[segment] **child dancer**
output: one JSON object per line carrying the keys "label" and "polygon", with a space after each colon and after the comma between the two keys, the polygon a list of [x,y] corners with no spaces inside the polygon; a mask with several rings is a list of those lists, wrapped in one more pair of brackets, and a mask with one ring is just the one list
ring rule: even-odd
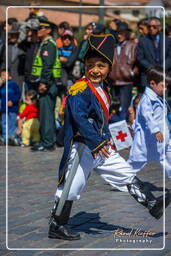
{"label": "child dancer", "polygon": [[[65,110],[65,114],[64,127],[65,131],[64,142],[64,151],[59,170],[59,182],[55,197],[55,204],[51,216],[49,230],[49,237],[70,240],[80,239],[80,235],[76,233],[67,226],[73,201],[78,200],[90,174],[93,170],[103,178],[107,183],[118,185],[127,185],[130,193],[138,202],[147,207],[151,215],[158,219],[161,217],[163,208],[163,197],[155,198],[151,192],[147,190],[143,182],[138,179],[128,163],[116,152],[114,147],[111,143],[111,137],[108,126],[110,100],[103,86],[103,82],[107,77],[111,69],[113,60],[115,41],[112,35],[91,35],[88,40],[89,46],[85,56],[85,76],[70,87]],[[70,188],[67,200],[66,200],[60,216],[56,216],[56,209],[63,190],[66,178],[69,172],[76,154],[80,142],[84,144],[82,155]],[[168,192],[166,199],[166,206],[170,201],[170,195]]]}

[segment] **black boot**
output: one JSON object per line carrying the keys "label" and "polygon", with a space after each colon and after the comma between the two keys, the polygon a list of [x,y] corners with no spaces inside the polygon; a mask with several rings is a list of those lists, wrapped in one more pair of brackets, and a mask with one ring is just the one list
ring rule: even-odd
{"label": "black boot", "polygon": [[60,216],[56,216],[55,213],[57,208],[57,204],[56,202],[54,208],[52,211],[50,221],[48,237],[51,238],[57,238],[67,240],[76,240],[80,239],[80,235],[69,228],[67,225],[69,218],[73,201],[69,201],[69,200],[65,202],[65,203]]}
{"label": "black boot", "polygon": [[[136,177],[134,177],[133,181],[131,184],[127,185],[129,193],[133,196],[136,200],[137,201],[144,206],[149,209],[149,213],[154,217],[157,219],[159,219],[163,214],[163,196],[157,197],[159,198],[154,197],[154,196],[145,184],[140,180]],[[167,207],[171,201],[171,193],[168,191],[165,195],[165,207]]]}

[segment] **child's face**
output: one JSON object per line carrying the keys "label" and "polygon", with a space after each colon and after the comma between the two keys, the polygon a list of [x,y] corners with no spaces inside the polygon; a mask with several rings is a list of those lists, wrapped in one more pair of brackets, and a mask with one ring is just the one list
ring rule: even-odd
{"label": "child's face", "polygon": [[70,38],[68,37],[64,37],[62,38],[63,46],[67,47],[71,45],[72,42]]}
{"label": "child's face", "polygon": [[107,76],[110,71],[110,65],[108,63],[101,60],[97,57],[91,57],[93,58],[86,59],[85,64],[85,76],[91,80],[91,82],[97,84],[102,82]]}
{"label": "child's face", "polygon": [[167,84],[164,84],[164,81],[162,81],[158,83],[156,83],[156,82],[152,80],[151,82],[150,80],[150,86],[153,91],[159,96],[163,96],[164,92],[167,88]]}
{"label": "child's face", "polygon": [[125,31],[121,31],[117,33],[119,43],[120,42],[122,42],[126,40],[127,36]]}
{"label": "child's face", "polygon": [[33,104],[33,102],[31,98],[31,96],[26,96],[25,101],[26,104],[29,105]]}

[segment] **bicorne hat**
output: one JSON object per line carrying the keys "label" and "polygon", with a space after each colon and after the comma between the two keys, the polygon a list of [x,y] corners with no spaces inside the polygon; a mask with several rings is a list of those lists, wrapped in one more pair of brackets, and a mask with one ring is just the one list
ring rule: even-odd
{"label": "bicorne hat", "polygon": [[87,55],[91,56],[91,52],[95,52],[103,57],[112,65],[113,65],[114,59],[114,49],[116,45],[116,40],[113,35],[109,34],[101,35],[97,35],[91,34],[88,40],[88,46],[87,50],[85,54],[85,59],[87,56]]}

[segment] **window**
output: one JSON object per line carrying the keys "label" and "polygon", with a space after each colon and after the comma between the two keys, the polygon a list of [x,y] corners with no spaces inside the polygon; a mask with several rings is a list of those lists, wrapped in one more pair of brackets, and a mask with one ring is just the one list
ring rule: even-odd
{"label": "window", "polygon": [[115,10],[114,9],[113,14],[118,15],[122,14],[121,13],[121,11],[119,10]]}
{"label": "window", "polygon": [[133,10],[132,13],[133,16],[138,17],[140,15],[140,11],[138,10]]}

